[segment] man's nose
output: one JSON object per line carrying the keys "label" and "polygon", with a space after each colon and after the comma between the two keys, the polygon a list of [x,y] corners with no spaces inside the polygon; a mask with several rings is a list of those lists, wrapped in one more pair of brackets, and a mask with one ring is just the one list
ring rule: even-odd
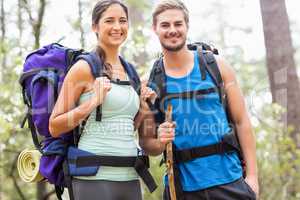
{"label": "man's nose", "polygon": [[171,27],[170,25],[169,34],[172,36],[176,35],[177,30],[176,30],[175,26],[172,25]]}

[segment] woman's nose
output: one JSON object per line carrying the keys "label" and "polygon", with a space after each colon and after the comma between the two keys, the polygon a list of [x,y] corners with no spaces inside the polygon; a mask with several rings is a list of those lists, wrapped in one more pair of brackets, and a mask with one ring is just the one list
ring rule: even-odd
{"label": "woman's nose", "polygon": [[113,26],[114,29],[120,29],[120,27],[121,27],[119,22],[115,22]]}

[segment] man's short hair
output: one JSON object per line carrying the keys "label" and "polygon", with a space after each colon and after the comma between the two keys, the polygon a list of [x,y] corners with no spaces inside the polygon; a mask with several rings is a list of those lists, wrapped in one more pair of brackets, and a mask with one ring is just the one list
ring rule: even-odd
{"label": "man's short hair", "polygon": [[156,6],[154,10],[152,15],[153,25],[156,25],[157,21],[157,16],[163,12],[167,10],[174,9],[180,10],[183,12],[185,21],[188,26],[189,22],[189,12],[187,8],[182,1],[178,0],[161,0]]}

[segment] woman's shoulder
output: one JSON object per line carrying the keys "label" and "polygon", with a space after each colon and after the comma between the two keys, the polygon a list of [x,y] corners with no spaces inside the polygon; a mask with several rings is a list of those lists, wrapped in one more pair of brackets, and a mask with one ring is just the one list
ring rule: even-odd
{"label": "woman's shoulder", "polygon": [[93,80],[93,78],[90,66],[89,65],[85,60],[79,60],[73,64],[70,69],[67,75],[68,76],[74,78],[78,81],[84,81]]}

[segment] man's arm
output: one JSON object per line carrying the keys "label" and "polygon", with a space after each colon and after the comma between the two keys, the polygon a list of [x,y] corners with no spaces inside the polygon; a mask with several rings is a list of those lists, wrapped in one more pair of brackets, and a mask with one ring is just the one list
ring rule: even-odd
{"label": "man's arm", "polygon": [[157,137],[156,130],[156,126],[153,114],[152,113],[148,106],[145,106],[143,112],[143,119],[138,129],[139,137],[139,144],[144,151],[149,155],[155,156],[159,155],[164,151],[165,147],[165,145],[159,141]]}
{"label": "man's arm", "polygon": [[243,96],[236,79],[234,71],[224,59],[216,57],[219,68],[224,82],[226,95],[227,95],[229,109],[231,113],[232,119],[236,127],[239,141],[246,166],[246,181],[258,195],[258,181],[256,157],[256,144],[254,135],[249,117],[247,111]]}
{"label": "man's arm", "polygon": [[145,101],[143,107],[142,111],[143,119],[140,124],[138,128],[139,138],[139,144],[144,151],[149,155],[156,156],[161,154],[165,149],[167,143],[173,141],[175,136],[175,124],[172,122],[165,122],[161,124],[160,124],[158,128],[156,128],[156,124],[155,122],[154,115],[148,106],[146,102]]}

